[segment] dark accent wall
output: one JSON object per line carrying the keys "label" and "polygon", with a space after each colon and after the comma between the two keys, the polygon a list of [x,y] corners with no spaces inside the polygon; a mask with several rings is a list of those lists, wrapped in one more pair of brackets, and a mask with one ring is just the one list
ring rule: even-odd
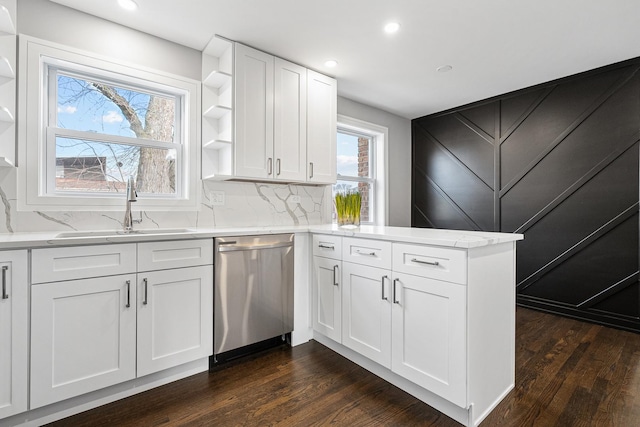
{"label": "dark accent wall", "polygon": [[412,120],[413,165],[412,170],[412,226],[524,233],[526,239],[517,245],[517,304],[640,332],[639,225],[640,58],[448,111]]}

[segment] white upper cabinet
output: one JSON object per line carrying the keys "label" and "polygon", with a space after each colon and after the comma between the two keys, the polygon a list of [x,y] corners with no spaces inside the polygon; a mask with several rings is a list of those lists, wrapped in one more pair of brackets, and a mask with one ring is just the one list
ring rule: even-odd
{"label": "white upper cabinet", "polygon": [[274,80],[274,66],[275,58],[271,55],[236,43],[235,58],[235,118],[236,140],[235,148],[236,158],[236,176],[242,178],[254,178],[263,179],[272,178],[273,172],[273,166]]}
{"label": "white upper cabinet", "polygon": [[334,183],[336,179],[336,81],[300,66],[257,50],[236,43],[234,79],[235,85],[235,177],[241,179],[254,179],[272,181],[328,183]]}
{"label": "white upper cabinet", "polygon": [[305,181],[305,168],[307,151],[306,140],[307,88],[306,90],[307,72],[305,68],[279,58],[275,58],[275,81],[274,152],[275,165],[274,170],[274,178],[289,181]]}
{"label": "white upper cabinet", "polygon": [[323,183],[328,184],[336,182],[337,95],[337,85],[336,80],[308,69],[307,76],[307,154],[308,168],[307,181],[313,183]]}

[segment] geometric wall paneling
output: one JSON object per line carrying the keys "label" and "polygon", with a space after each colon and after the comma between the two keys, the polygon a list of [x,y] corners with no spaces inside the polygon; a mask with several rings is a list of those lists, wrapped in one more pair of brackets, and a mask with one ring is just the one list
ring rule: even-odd
{"label": "geometric wall paneling", "polygon": [[[480,230],[493,229],[494,225],[493,217],[494,213],[494,194],[492,179],[488,184],[476,174],[473,168],[468,166],[450,151],[433,136],[419,125],[413,126],[413,134],[414,144],[413,148],[414,166],[413,180],[415,185],[420,186],[430,185],[444,196],[452,209],[457,210],[472,224],[471,228]],[[430,218],[433,214],[427,207],[426,216]],[[416,180],[425,181],[419,185]],[[493,156],[489,159],[493,164]],[[488,144],[485,140],[482,144]],[[419,138],[420,142],[416,142]]]}
{"label": "geometric wall paneling", "polygon": [[[435,118],[431,120],[420,124],[433,140],[457,159],[492,190],[494,184],[493,180],[494,174],[493,162],[494,150],[493,144],[494,140],[493,133],[489,135],[461,114],[453,114]],[[492,106],[492,123],[495,119],[494,109]]]}
{"label": "geometric wall paneling", "polygon": [[413,164],[412,187],[412,225],[422,227],[470,229],[525,233],[525,239],[517,244],[517,304],[640,332],[639,238],[640,118],[640,58],[551,82],[412,121]]}
{"label": "geometric wall paneling", "polygon": [[447,194],[436,185],[419,169],[414,169],[414,173],[419,174],[412,187],[412,189],[422,196],[418,198],[414,198],[415,202],[413,209],[413,224],[417,227],[422,227],[435,228],[436,223],[440,228],[464,230],[482,230],[479,226],[461,209],[449,198]]}
{"label": "geometric wall paneling", "polygon": [[[552,204],[525,227],[518,231],[525,233],[526,239],[518,247],[518,251],[517,282],[520,290],[532,280],[530,276],[537,274],[555,259],[576,246],[587,243],[599,234],[609,231],[612,227],[637,211],[638,195],[638,182],[629,182],[629,178],[637,174],[638,164],[638,142],[633,147],[624,153],[593,177],[565,194],[563,199],[556,204]],[[638,248],[620,248],[621,251],[637,252]]]}
{"label": "geometric wall paneling", "polygon": [[469,123],[475,130],[483,133],[488,136],[493,140],[496,133],[495,124],[495,108],[497,107],[496,102],[490,103],[459,111],[459,115]]}
{"label": "geometric wall paneling", "polygon": [[559,144],[586,120],[596,110],[601,107],[610,95],[623,84],[627,82],[631,74],[627,68],[625,73],[618,71],[607,77],[597,76],[580,81],[556,86],[515,130],[505,139],[501,143],[502,177],[503,191],[511,186],[513,181],[518,179]]}

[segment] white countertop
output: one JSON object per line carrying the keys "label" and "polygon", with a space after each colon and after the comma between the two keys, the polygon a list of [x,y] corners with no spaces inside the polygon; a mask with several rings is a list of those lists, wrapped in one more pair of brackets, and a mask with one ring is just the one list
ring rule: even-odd
{"label": "white countertop", "polygon": [[[64,232],[39,232],[10,233],[0,234],[0,249],[13,249],[113,243],[119,243],[218,237],[238,235],[297,233],[307,232],[393,241],[462,248],[471,248],[515,241],[524,239],[523,234],[465,231],[402,227],[370,226],[361,226],[355,229],[345,229],[331,224],[321,225],[254,227],[238,227],[207,229],[185,229],[178,231],[154,234],[152,230],[144,230],[145,234],[116,234],[105,236],[103,231],[98,234],[79,237],[56,237]],[[75,232],[65,232],[67,234]]]}

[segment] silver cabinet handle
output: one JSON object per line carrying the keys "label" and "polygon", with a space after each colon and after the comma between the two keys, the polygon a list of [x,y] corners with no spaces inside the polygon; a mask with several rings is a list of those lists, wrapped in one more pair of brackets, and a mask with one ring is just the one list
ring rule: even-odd
{"label": "silver cabinet handle", "polygon": [[394,279],[393,282],[393,303],[395,304],[399,304],[399,302],[396,297],[397,291],[396,286],[399,279]]}
{"label": "silver cabinet handle", "polygon": [[7,293],[7,280],[6,275],[8,268],[8,266],[3,266],[2,269],[2,299],[7,299],[10,297]]}
{"label": "silver cabinet handle", "polygon": [[335,250],[335,246],[322,244],[320,244],[317,246],[321,248]]}
{"label": "silver cabinet handle", "polygon": [[382,300],[388,300],[388,299],[385,295],[385,288],[384,283],[385,285],[385,279],[389,279],[387,275],[383,275],[381,281],[381,286],[382,292],[381,290],[382,296],[381,294]]}
{"label": "silver cabinet handle", "polygon": [[411,259],[411,262],[423,264],[434,266],[436,266],[440,265],[438,261],[432,261],[434,262],[420,260],[415,258]]}
{"label": "silver cabinet handle", "polygon": [[375,256],[376,254],[376,252],[375,251],[371,252],[363,252],[359,250],[354,251],[358,254],[362,255],[371,256]]}
{"label": "silver cabinet handle", "polygon": [[268,175],[272,175],[273,171],[273,167],[272,162],[273,164],[272,158],[268,158],[267,165],[268,171]]}
{"label": "silver cabinet handle", "polygon": [[309,163],[310,167],[310,174],[309,178],[313,178],[314,174],[314,167],[313,162],[311,162]]}
{"label": "silver cabinet handle", "polygon": [[144,288],[144,294],[143,305],[147,305],[148,303],[148,282],[147,278],[143,278]]}
{"label": "silver cabinet handle", "polygon": [[276,161],[276,174],[279,176],[281,173],[281,159],[278,158]]}
{"label": "silver cabinet handle", "polygon": [[333,278],[334,286],[339,286],[339,284],[337,280],[337,271],[339,267],[340,266],[336,265],[333,268]]}
{"label": "silver cabinet handle", "polygon": [[130,280],[128,280],[126,281],[127,289],[127,302],[125,306],[126,308],[130,308]]}

